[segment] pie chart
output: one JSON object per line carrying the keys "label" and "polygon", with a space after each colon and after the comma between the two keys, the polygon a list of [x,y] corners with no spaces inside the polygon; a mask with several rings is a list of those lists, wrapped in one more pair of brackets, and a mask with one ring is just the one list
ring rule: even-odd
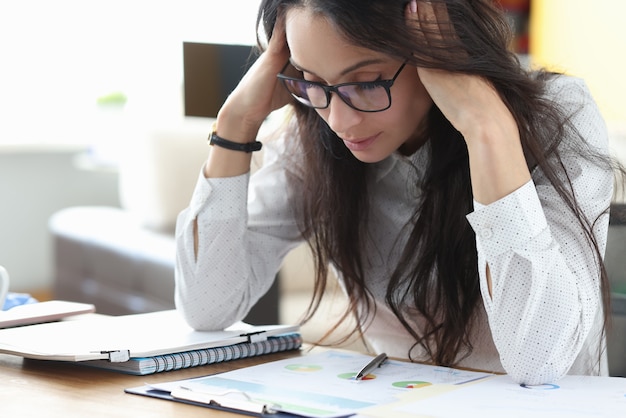
{"label": "pie chart", "polygon": [[432,383],[423,381],[400,381],[398,382],[394,382],[392,385],[397,388],[414,389],[420,388],[432,385]]}
{"label": "pie chart", "polygon": [[[358,373],[351,372],[347,372],[349,373],[343,373],[337,376],[340,377],[338,378],[350,380],[354,380],[357,374]],[[372,374],[368,374],[361,379],[363,381],[372,380],[376,378],[376,376]]]}
{"label": "pie chart", "polygon": [[306,372],[304,373],[312,372],[316,372],[322,369],[322,366],[317,365],[297,364],[291,364],[293,365],[289,365],[285,366],[286,369],[291,371],[298,372]]}

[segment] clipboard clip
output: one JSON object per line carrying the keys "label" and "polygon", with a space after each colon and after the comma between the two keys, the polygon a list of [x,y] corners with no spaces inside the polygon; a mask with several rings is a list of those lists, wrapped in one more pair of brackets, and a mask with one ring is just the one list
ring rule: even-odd
{"label": "clipboard clip", "polygon": [[172,390],[170,394],[172,397],[205,404],[235,411],[239,411],[257,414],[274,414],[278,412],[279,405],[271,405],[252,399],[249,395],[244,392],[236,390],[229,390],[219,393],[213,393],[200,391],[196,391],[191,388],[181,386],[176,389]]}
{"label": "clipboard clip", "polygon": [[108,361],[111,362],[125,362],[129,360],[130,358],[130,351],[128,350],[113,350],[109,351],[100,351],[100,354],[104,354],[108,355]]}
{"label": "clipboard clip", "polygon": [[265,341],[268,339],[266,331],[255,331],[257,332],[253,332],[240,334],[240,337],[246,337],[248,343],[253,343],[258,342]]}

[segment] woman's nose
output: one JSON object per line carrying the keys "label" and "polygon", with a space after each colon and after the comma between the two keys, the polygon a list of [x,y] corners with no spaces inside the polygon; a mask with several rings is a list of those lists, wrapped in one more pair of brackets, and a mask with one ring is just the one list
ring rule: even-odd
{"label": "woman's nose", "polygon": [[363,116],[363,112],[361,112],[352,108],[348,105],[335,93],[331,95],[330,103],[327,109],[326,121],[331,129],[336,133],[341,136],[342,133],[346,133],[353,127],[362,122]]}

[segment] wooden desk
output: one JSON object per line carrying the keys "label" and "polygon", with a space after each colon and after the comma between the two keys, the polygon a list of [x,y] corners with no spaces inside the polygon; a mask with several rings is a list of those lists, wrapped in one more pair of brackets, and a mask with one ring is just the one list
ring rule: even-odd
{"label": "wooden desk", "polygon": [[225,417],[242,416],[206,408],[123,393],[125,388],[140,386],[146,383],[154,383],[202,376],[267,362],[301,355],[299,351],[292,351],[175,371],[143,376],[134,376],[67,363],[23,359],[16,356],[0,354],[0,408],[3,417],[87,418],[136,417],[144,418],[157,417],[161,418],[172,417],[180,418],[209,417]]}

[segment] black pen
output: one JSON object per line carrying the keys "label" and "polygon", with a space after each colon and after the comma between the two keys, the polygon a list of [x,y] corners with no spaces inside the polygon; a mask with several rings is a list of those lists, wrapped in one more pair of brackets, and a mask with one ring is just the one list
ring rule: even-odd
{"label": "black pen", "polygon": [[359,371],[355,377],[355,380],[360,381],[366,376],[374,369],[382,366],[384,362],[388,359],[387,355],[385,353],[381,353],[374,358]]}

